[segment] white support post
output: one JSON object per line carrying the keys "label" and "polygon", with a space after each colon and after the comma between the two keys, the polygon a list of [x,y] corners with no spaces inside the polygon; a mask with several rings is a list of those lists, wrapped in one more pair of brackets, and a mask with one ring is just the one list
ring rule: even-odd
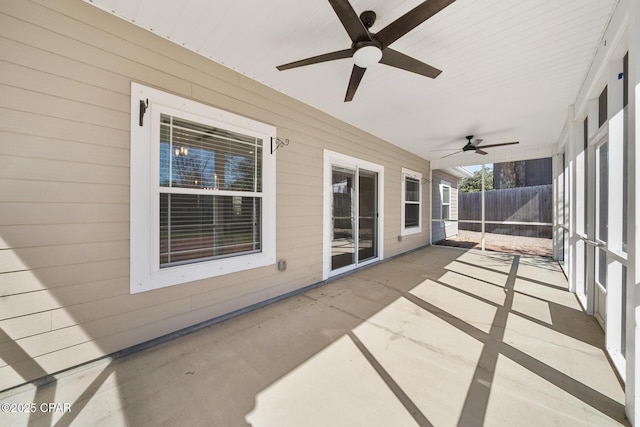
{"label": "white support post", "polygon": [[625,412],[632,425],[636,425],[640,419],[640,406],[637,401],[636,395],[640,378],[640,353],[637,348],[640,341],[640,275],[638,269],[640,262],[640,253],[637,247],[640,240],[640,230],[638,226],[637,213],[640,208],[640,193],[639,176],[635,167],[640,161],[640,134],[637,130],[636,125],[640,119],[640,109],[637,104],[640,100],[640,4],[636,1],[630,1],[629,6],[629,56],[628,149],[628,189],[627,193],[628,201],[627,211],[628,229],[627,233],[628,245],[626,332],[626,357]]}
{"label": "white support post", "polygon": [[[567,195],[569,202],[569,252],[567,256],[569,257],[569,269],[568,273],[569,289],[577,293],[577,289],[584,289],[584,276],[582,263],[578,266],[578,246],[583,244],[577,233],[579,229],[577,225],[580,218],[584,217],[580,208],[583,204],[580,197],[584,193],[577,190],[581,188],[578,184],[581,174],[582,168],[577,167],[583,163],[582,159],[578,157],[579,148],[583,143],[583,138],[582,125],[576,121],[575,109],[572,104],[568,109],[568,118],[569,138],[567,146],[567,174],[569,194]],[[578,296],[585,307],[587,303]]]}
{"label": "white support post", "polygon": [[[429,169],[428,190],[428,197],[422,199],[428,201],[428,203],[423,202],[423,209],[428,209],[429,215],[428,213],[429,235],[429,246],[433,245],[433,181],[433,170],[430,165]],[[446,231],[445,233],[445,239],[446,237]],[[428,208],[426,205],[428,204]]]}
{"label": "white support post", "polygon": [[485,165],[483,162],[481,172],[482,175],[481,178],[481,228],[482,232],[481,243],[481,247],[482,251],[485,251]]}
{"label": "white support post", "polygon": [[607,235],[608,249],[619,253],[623,251],[622,237],[623,229],[623,198],[626,196],[622,194],[623,182],[623,170],[621,166],[624,162],[624,130],[623,89],[623,65],[622,58],[609,62],[608,101],[608,118],[609,122],[608,139],[608,155],[609,159],[608,178],[608,218]]}

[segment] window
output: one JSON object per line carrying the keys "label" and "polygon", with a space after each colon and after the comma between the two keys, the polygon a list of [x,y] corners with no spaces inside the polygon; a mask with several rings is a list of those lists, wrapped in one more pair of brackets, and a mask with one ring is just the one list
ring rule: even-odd
{"label": "window", "polygon": [[451,186],[448,184],[441,184],[440,187],[442,214],[440,219],[447,221],[451,219]]}
{"label": "window", "polygon": [[403,196],[401,218],[401,235],[408,235],[422,232],[422,203],[421,199],[422,189],[422,174],[403,168],[402,171],[402,194]]}
{"label": "window", "polygon": [[[131,158],[131,292],[134,293],[263,266],[275,264],[275,156],[264,152],[275,132],[273,127],[192,101],[132,83]],[[148,109],[140,119],[140,100],[148,100]]]}

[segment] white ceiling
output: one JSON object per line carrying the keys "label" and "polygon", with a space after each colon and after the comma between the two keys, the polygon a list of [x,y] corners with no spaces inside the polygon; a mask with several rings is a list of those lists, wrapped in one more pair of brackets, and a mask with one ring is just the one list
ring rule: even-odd
{"label": "white ceiling", "polygon": [[[487,150],[491,155],[460,154],[449,157],[444,163],[463,165],[518,155],[551,146],[558,140],[570,105],[576,98],[617,0],[458,0],[391,45],[396,50],[443,70],[435,80],[380,64],[368,69],[352,102],[343,102],[353,63],[350,58],[283,71],[275,70],[277,65],[349,47],[352,43],[327,0],[162,0],[89,0],[92,4],[199,53],[256,80],[427,159],[436,160],[462,147],[471,133],[488,144],[519,140],[520,145]],[[370,32],[375,33],[423,1],[419,0],[354,0],[350,2],[358,15],[365,10],[374,10],[379,18]]]}

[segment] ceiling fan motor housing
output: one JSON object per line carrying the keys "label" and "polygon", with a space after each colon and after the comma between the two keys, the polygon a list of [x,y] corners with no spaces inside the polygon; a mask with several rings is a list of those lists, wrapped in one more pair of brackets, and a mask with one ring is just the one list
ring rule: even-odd
{"label": "ceiling fan motor housing", "polygon": [[476,150],[476,148],[471,142],[472,138],[473,140],[473,135],[469,135],[465,137],[468,141],[467,143],[462,149],[463,152]]}
{"label": "ceiling fan motor housing", "polygon": [[367,29],[371,28],[374,24],[376,20],[376,16],[377,17],[375,12],[370,10],[369,10],[362,12],[360,15],[360,19],[364,25]]}

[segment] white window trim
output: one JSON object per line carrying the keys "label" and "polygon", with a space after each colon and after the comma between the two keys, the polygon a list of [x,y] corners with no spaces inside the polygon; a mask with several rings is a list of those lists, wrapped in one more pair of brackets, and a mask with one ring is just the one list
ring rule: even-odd
{"label": "white window trim", "polygon": [[[451,222],[451,215],[452,217],[451,207],[452,189],[451,185],[452,184],[447,181],[441,181],[440,188],[440,208],[441,206],[440,213],[440,219],[446,223]],[[443,213],[444,212],[443,207],[445,204],[443,200],[444,191],[443,190],[446,186],[449,190],[449,202],[445,205],[449,206],[449,218],[445,220]]]}
{"label": "white window trim", "polygon": [[[418,172],[406,168],[402,168],[401,191],[401,236],[404,236],[421,233],[423,221],[422,216],[423,209],[422,184],[422,174]],[[417,203],[419,206],[419,225],[416,227],[411,227],[407,228],[405,225],[405,219],[406,191],[406,178],[408,177],[418,180],[419,184],[419,199]]]}
{"label": "white window trim", "polygon": [[[276,127],[262,123],[197,102],[132,82],[131,87],[131,149],[130,234],[130,290],[132,294],[274,264],[276,251],[276,220],[275,155],[269,154],[270,138],[276,135]],[[158,227],[157,182],[159,163],[159,149],[153,138],[158,134],[159,116],[161,110],[165,112],[172,110],[180,117],[261,138],[263,142],[261,252],[159,269],[158,258]],[[148,108],[143,118],[143,126],[139,125],[140,100],[148,101]]]}

